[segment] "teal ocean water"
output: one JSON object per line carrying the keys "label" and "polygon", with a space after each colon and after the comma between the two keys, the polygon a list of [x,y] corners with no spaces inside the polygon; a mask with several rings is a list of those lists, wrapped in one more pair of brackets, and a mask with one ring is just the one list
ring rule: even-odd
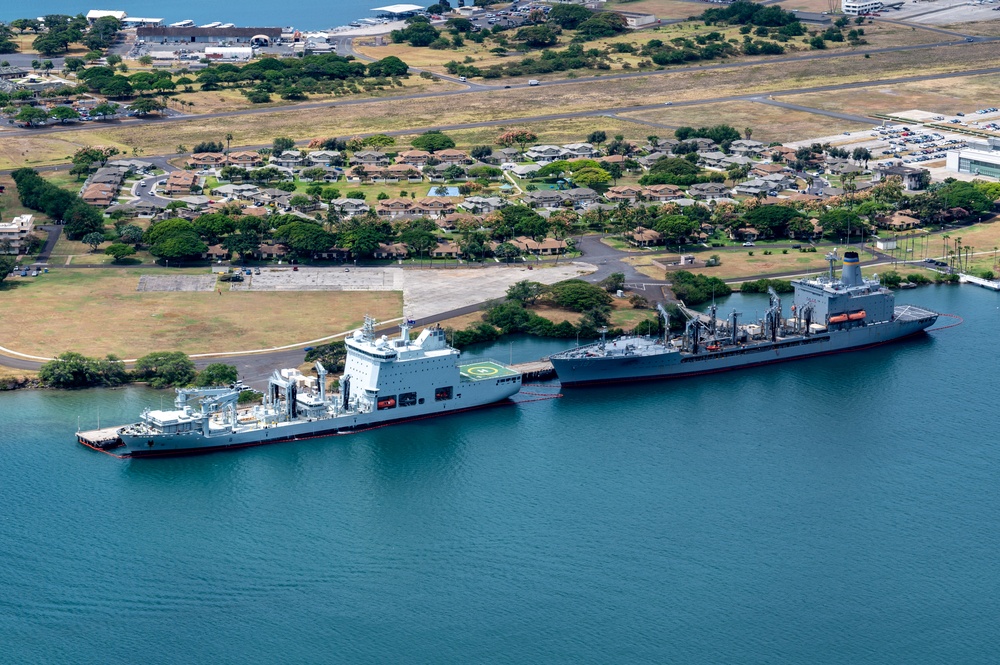
{"label": "teal ocean water", "polygon": [[[971,287],[930,287],[903,293],[901,299],[965,317],[964,325],[880,349],[683,381],[565,392],[564,398],[509,406],[351,435],[198,457],[127,462],[89,451],[72,440],[78,417],[125,422],[161,394],[145,390],[0,393],[0,661],[12,663],[993,663],[1000,652],[1000,586],[996,334],[1000,320],[998,295]],[[553,350],[552,343],[520,340],[491,349],[499,360],[531,358]],[[741,310],[749,315],[762,301],[734,297]]]}
{"label": "teal ocean water", "polygon": [[42,3],[33,3],[22,0],[5,0],[0,6],[0,20],[7,21],[14,19],[59,13],[73,15],[95,9],[126,11],[129,16],[165,18],[166,24],[189,19],[201,24],[217,21],[250,27],[293,26],[299,29],[324,29],[346,24],[359,18],[376,16],[370,9],[396,3],[377,0],[301,0],[288,4],[256,0],[242,3],[208,3],[197,0],[174,0],[168,3],[157,0],[116,0],[97,5],[81,3],[76,0],[46,0]]}

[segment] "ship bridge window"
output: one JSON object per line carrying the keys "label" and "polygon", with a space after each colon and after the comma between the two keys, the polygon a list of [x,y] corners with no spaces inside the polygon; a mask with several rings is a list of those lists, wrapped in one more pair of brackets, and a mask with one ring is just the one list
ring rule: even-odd
{"label": "ship bridge window", "polygon": [[453,396],[453,387],[449,386],[447,387],[437,388],[435,391],[435,401],[442,401],[451,400]]}

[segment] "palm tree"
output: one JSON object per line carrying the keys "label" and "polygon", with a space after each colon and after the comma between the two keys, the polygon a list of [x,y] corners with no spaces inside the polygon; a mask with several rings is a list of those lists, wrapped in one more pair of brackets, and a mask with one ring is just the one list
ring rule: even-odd
{"label": "palm tree", "polygon": [[228,132],[225,136],[226,144],[226,151],[227,155],[230,149],[230,144],[233,138],[233,134]]}
{"label": "palm tree", "polygon": [[744,130],[744,135],[746,140],[750,140],[753,133],[753,129],[750,127],[746,127]]}
{"label": "palm tree", "polygon": [[947,256],[948,252],[948,240],[952,237],[948,234],[944,234],[942,237],[943,241],[943,246],[942,255]]}

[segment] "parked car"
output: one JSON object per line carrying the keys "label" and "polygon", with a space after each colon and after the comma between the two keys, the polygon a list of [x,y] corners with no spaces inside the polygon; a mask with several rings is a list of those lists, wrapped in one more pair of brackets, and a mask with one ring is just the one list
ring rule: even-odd
{"label": "parked car", "polygon": [[755,246],[755,243],[752,241],[745,241],[742,246],[747,247],[751,247]]}

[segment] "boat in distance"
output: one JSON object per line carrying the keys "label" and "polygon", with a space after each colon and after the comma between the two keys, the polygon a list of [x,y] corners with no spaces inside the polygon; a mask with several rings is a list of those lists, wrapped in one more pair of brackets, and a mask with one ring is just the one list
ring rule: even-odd
{"label": "boat in distance", "polygon": [[858,253],[849,250],[844,257],[840,279],[834,276],[835,254],[827,254],[830,274],[810,279],[793,280],[794,296],[791,318],[784,318],[780,298],[771,288],[769,306],[763,318],[752,324],[742,325],[735,310],[724,320],[717,320],[714,303],[708,315],[693,316],[687,323],[683,334],[672,339],[641,336],[625,336],[610,341],[606,339],[551,355],[550,360],[562,386],[581,386],[630,381],[675,378],[737,369],[821,355],[869,348],[921,333],[935,323],[939,314],[911,305],[896,306],[893,292],[880,284],[876,274],[871,280],[862,277]]}
{"label": "boat in distance", "polygon": [[[459,351],[446,343],[445,331],[437,327],[425,328],[416,339],[410,340],[410,321],[402,324],[399,338],[375,335],[375,321],[367,316],[363,328],[345,338],[346,356],[339,392],[327,395],[326,382],[327,370],[317,361],[317,377],[305,376],[295,369],[274,371],[260,405],[244,410],[238,409],[239,387],[177,389],[173,410],[144,410],[139,422],[113,429],[112,444],[125,445],[131,458],[167,456],[208,452],[337,434],[466,410],[501,402],[520,391],[523,375],[506,365],[487,360],[459,364]],[[108,448],[103,439],[97,446],[88,432],[77,432],[77,441],[90,447]]]}

